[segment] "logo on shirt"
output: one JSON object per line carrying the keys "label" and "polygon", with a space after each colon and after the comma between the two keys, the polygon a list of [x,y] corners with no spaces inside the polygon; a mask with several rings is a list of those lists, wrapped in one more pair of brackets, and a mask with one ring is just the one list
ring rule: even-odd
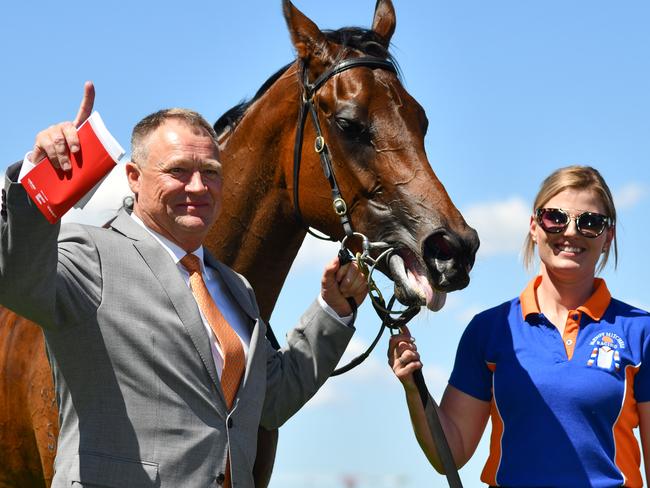
{"label": "logo on shirt", "polygon": [[598,367],[609,371],[613,368],[618,372],[620,368],[620,356],[619,349],[625,349],[625,341],[615,334],[610,332],[601,332],[590,341],[590,345],[593,346],[592,352],[586,366],[592,367],[594,364]]}

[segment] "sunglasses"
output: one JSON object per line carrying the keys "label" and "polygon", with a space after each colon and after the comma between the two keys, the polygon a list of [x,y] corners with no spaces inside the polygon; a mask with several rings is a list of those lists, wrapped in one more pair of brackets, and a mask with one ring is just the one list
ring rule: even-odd
{"label": "sunglasses", "polygon": [[611,218],[602,214],[590,212],[584,212],[574,217],[572,217],[568,211],[558,208],[538,208],[536,211],[536,221],[545,232],[555,234],[563,232],[569,225],[571,220],[575,220],[576,226],[579,233],[585,237],[590,238],[595,238],[601,235],[606,228],[612,225]]}

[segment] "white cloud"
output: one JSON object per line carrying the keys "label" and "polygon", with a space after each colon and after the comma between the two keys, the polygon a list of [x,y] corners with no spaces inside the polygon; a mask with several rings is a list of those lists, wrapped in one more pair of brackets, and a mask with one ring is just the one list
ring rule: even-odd
{"label": "white cloud", "polygon": [[514,196],[502,201],[487,202],[474,205],[466,209],[463,214],[468,224],[477,230],[481,243],[479,254],[483,256],[503,254],[516,254],[521,250],[528,228],[531,211],[528,204],[520,197]]}
{"label": "white cloud", "polygon": [[450,371],[433,364],[428,364],[423,366],[423,375],[428,389],[433,398],[439,403],[442,397],[442,395],[447,385],[450,374]]}
{"label": "white cloud", "polygon": [[327,406],[341,405],[346,403],[346,401],[343,397],[341,390],[337,384],[330,380],[326,381],[326,382],[308,402],[303,408],[305,409],[316,408]]}
{"label": "white cloud", "polygon": [[618,210],[623,209],[631,208],[633,207],[642,200],[647,197],[649,190],[648,186],[635,182],[631,182],[618,189],[614,193],[614,201]]}
{"label": "white cloud", "polygon": [[650,311],[650,303],[646,303],[645,300],[641,300],[634,297],[630,298],[625,297],[621,300],[628,304],[632,306],[640,309],[646,311]]}
{"label": "white cloud", "polygon": [[[344,405],[352,401],[352,397],[347,393],[354,392],[362,385],[368,386],[372,384],[379,385],[388,383],[392,384],[395,380],[385,359],[385,355],[377,351],[383,347],[381,342],[365,361],[351,371],[333,380],[328,380],[308,403],[307,408],[338,405]],[[367,350],[369,343],[353,337],[337,367],[345,366],[352,360]]]}
{"label": "white cloud", "polygon": [[[331,407],[335,405],[345,405],[353,401],[354,396],[362,386],[366,388],[388,390],[397,389],[398,381],[388,366],[385,354],[382,349],[383,341],[363,363],[353,370],[333,380],[328,380],[308,403],[305,408],[320,408],[324,406]],[[449,377],[450,371],[428,360],[422,369],[426,384],[432,396],[439,401],[446,386]],[[369,344],[353,338],[338,366],[346,365],[352,359],[365,352]]]}
{"label": "white cloud", "polygon": [[323,266],[337,255],[340,245],[340,243],[320,240],[309,235],[307,235],[294,261],[291,271],[295,271],[309,269],[315,269],[322,270]]}
{"label": "white cloud", "polygon": [[481,312],[485,310],[485,308],[477,305],[470,305],[462,308],[459,314],[458,312],[457,318],[462,324],[466,324],[470,322],[474,317],[476,315]]}
{"label": "white cloud", "polygon": [[[379,343],[369,357],[366,358],[354,376],[354,381],[361,381],[365,383],[369,381],[385,381],[387,377],[386,372],[389,368],[385,359],[385,354],[377,353],[377,350],[382,348],[382,343]],[[346,365],[353,359],[364,353],[368,348],[370,344],[353,337],[350,342],[339,364],[339,367]],[[378,358],[382,358],[381,362]]]}

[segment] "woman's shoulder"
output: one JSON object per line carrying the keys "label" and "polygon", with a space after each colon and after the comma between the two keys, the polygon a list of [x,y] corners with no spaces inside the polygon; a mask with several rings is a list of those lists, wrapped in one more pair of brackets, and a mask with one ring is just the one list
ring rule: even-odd
{"label": "woman's shoulder", "polygon": [[623,335],[631,346],[635,344],[639,347],[643,348],[646,343],[650,340],[650,313],[642,308],[635,306],[614,298],[612,298],[603,318],[603,320],[611,324],[614,328],[619,330]]}
{"label": "woman's shoulder", "polygon": [[521,308],[518,297],[517,297],[482,311],[476,314],[467,326],[465,330],[465,335],[481,338],[477,340],[486,340],[490,337],[501,336],[509,330],[513,321],[520,321],[521,313]]}
{"label": "woman's shoulder", "polygon": [[612,297],[611,301],[606,313],[611,316],[613,320],[632,321],[640,323],[645,323],[650,327],[650,312],[647,311],[641,308],[627,303]]}

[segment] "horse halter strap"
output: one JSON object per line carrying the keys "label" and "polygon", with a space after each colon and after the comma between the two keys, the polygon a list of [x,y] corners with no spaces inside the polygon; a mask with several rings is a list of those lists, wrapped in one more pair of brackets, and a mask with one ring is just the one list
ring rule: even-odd
{"label": "horse halter strap", "polygon": [[337,241],[334,237],[324,237],[313,232],[303,219],[299,204],[299,177],[304,129],[308,111],[311,115],[316,134],[314,145],[314,150],[319,154],[322,170],[329,183],[332,195],[334,212],[338,215],[346,235],[351,236],[353,232],[347,204],[343,198],[334,174],[331,158],[319,123],[318,114],[313,98],[317,91],[324,83],[335,75],[352,68],[359,67],[377,68],[397,73],[395,65],[388,60],[367,56],[358,58],[346,59],[336,64],[322,74],[311,85],[308,81],[307,68],[303,63],[301,77],[303,88],[303,96],[299,114],[294,151],[293,181],[294,179],[293,194],[294,212],[299,223],[305,228],[308,233],[317,238],[324,240]]}

